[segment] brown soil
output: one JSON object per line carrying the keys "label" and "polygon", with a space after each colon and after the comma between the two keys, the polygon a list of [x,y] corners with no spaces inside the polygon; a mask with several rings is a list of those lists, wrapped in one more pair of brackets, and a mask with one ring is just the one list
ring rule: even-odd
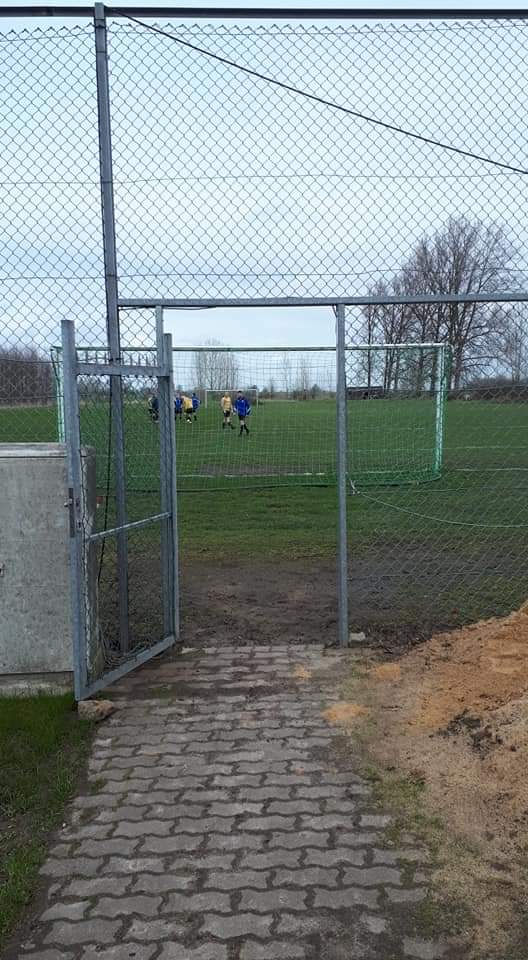
{"label": "brown soil", "polygon": [[[184,643],[192,645],[209,642],[213,637],[220,642],[245,644],[254,643],[293,642],[335,644],[337,629],[337,576],[335,559],[256,561],[252,559],[242,563],[229,563],[225,569],[215,561],[182,561],[182,619]],[[404,598],[393,595],[384,578],[390,568],[391,560],[378,559],[369,566],[363,563],[361,581],[350,580],[349,601],[351,630],[364,630],[369,639],[391,656],[411,647],[429,637],[434,629],[445,626],[445,618],[433,620],[426,610],[420,620],[408,618]],[[151,571],[146,564],[139,568],[134,580],[137,610],[149,611],[152,603]]]}
{"label": "brown soil", "polygon": [[375,721],[375,734],[370,727],[365,733],[369,755],[386,767],[394,770],[395,758],[399,768],[426,783],[426,801],[431,811],[440,812],[459,862],[448,856],[438,880],[444,891],[466,900],[478,921],[467,956],[479,959],[528,957],[528,945],[521,946],[528,917],[528,603],[519,610],[504,619],[487,620],[452,632],[435,635],[429,641],[402,657],[398,663],[372,665],[367,679],[355,682],[353,697],[369,705],[369,722]]}
{"label": "brown soil", "polygon": [[226,570],[220,569],[218,563],[211,562],[183,565],[182,588],[182,627],[184,643],[191,645],[210,642],[213,638],[216,642],[238,643],[242,646],[255,643],[292,642],[333,644],[336,637],[336,577],[335,564],[306,562],[257,563],[249,560],[246,564],[234,565],[230,564]]}

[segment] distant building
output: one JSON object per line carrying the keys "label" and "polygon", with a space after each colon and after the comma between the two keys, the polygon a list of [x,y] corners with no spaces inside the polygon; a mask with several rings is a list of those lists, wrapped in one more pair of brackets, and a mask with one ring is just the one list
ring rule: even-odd
{"label": "distant building", "polygon": [[347,396],[350,400],[355,399],[368,400],[366,399],[384,398],[384,388],[381,386],[359,386],[355,387],[347,387]]}

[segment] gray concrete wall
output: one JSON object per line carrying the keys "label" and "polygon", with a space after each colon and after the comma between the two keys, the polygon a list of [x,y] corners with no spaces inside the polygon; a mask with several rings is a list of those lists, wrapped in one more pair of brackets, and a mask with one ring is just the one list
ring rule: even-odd
{"label": "gray concrete wall", "polygon": [[66,454],[64,444],[0,444],[0,681],[8,676],[57,674],[72,671],[72,646],[70,622],[69,544],[69,519]]}

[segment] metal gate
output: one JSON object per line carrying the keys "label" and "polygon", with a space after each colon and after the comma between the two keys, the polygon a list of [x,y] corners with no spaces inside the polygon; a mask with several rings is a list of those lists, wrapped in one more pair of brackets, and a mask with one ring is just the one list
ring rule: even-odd
{"label": "metal gate", "polygon": [[[121,358],[100,362],[80,361],[76,350],[74,326],[68,319],[62,322],[65,439],[67,444],[70,521],[71,612],[72,616],[74,681],[76,699],[85,699],[174,644],[179,636],[179,588],[174,406],[171,335],[164,335],[161,310],[156,311],[156,362],[152,364],[123,364]],[[159,448],[159,488],[128,501],[127,418],[145,415],[145,391],[157,398],[151,405],[153,448]],[[108,438],[106,463],[100,455],[101,445],[95,442],[95,433],[106,429]],[[142,583],[148,583],[148,593],[141,595]],[[99,462],[95,463],[95,445],[99,451]]]}

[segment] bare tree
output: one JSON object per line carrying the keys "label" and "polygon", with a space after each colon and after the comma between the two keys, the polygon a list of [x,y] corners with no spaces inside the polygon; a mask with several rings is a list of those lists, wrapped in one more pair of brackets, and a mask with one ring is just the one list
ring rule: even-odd
{"label": "bare tree", "polygon": [[[387,344],[404,342],[411,339],[412,320],[407,306],[398,304],[367,305],[363,310],[365,344]],[[383,355],[375,351],[365,351],[362,364],[369,390],[374,383],[374,379],[382,379],[384,392],[399,387],[401,353],[399,351],[388,349]],[[369,289],[369,295],[373,298],[386,298],[396,296],[402,292],[400,277],[394,277],[390,285],[380,281]]]}
{"label": "bare tree", "polygon": [[287,396],[291,395],[292,389],[292,365],[290,355],[285,351],[282,356],[281,370],[282,374],[283,388]]}
{"label": "bare tree", "polygon": [[495,360],[512,383],[518,384],[528,378],[528,318],[526,310],[526,304],[521,303],[502,310],[500,319],[496,325],[496,332],[491,341],[489,355],[484,359],[488,360],[487,369],[489,369],[489,359]]}
{"label": "bare tree", "polygon": [[302,355],[298,358],[297,365],[295,391],[295,395],[300,399],[307,399],[310,387],[310,371],[308,362],[306,356]]}
{"label": "bare tree", "polygon": [[201,390],[212,390],[233,389],[238,386],[239,367],[236,356],[227,349],[218,349],[224,346],[221,342],[211,338],[205,342],[204,346],[212,349],[197,350],[193,357],[193,369],[194,388]]}
{"label": "bare tree", "polygon": [[52,402],[54,394],[52,367],[50,361],[42,356],[36,349],[29,347],[0,347],[0,404],[8,405],[29,404],[46,404]]}
{"label": "bare tree", "polygon": [[[459,217],[451,219],[432,236],[421,239],[395,280],[397,288],[403,295],[432,294],[469,294],[495,292],[506,286],[508,270],[514,259],[515,252],[501,227]],[[500,313],[492,303],[459,302],[451,304],[435,304],[415,305],[404,309],[410,320],[411,340],[447,342],[452,350],[451,386],[457,390],[474,369],[496,331]]]}

